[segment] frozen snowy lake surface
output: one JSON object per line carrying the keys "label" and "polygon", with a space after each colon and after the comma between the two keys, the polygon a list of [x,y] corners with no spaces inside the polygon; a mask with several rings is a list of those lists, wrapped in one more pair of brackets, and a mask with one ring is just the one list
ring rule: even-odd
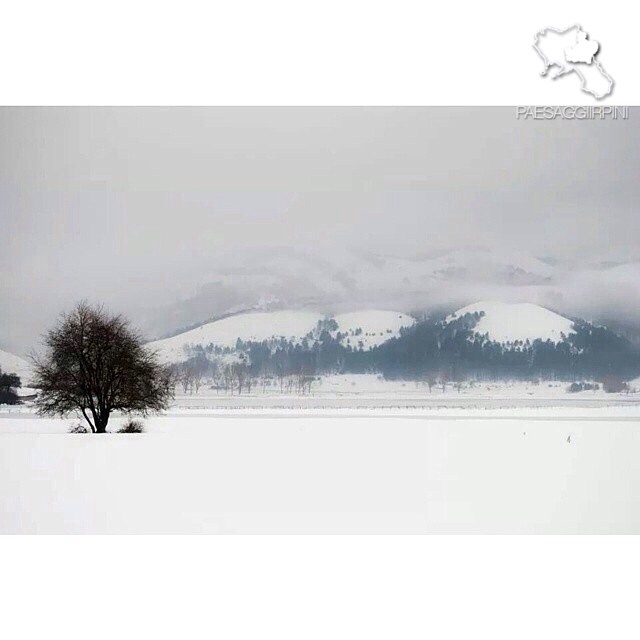
{"label": "frozen snowy lake surface", "polygon": [[163,416],[146,420],[146,434],[68,435],[69,420],[38,419],[27,408],[0,411],[0,531],[4,533],[415,533],[427,532],[556,533],[640,533],[640,405],[593,408],[565,407],[486,409],[445,408],[268,410],[176,407]]}

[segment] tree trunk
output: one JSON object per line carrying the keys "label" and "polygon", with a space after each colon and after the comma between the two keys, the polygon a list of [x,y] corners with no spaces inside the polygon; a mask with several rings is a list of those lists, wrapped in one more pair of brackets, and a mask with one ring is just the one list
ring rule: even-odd
{"label": "tree trunk", "polygon": [[94,424],[91,420],[87,414],[86,410],[82,407],[81,411],[86,421],[89,425],[92,433],[96,433],[95,425]]}
{"label": "tree trunk", "polygon": [[96,423],[96,433],[106,433],[106,429],[110,415],[106,415],[102,415],[97,418]]}

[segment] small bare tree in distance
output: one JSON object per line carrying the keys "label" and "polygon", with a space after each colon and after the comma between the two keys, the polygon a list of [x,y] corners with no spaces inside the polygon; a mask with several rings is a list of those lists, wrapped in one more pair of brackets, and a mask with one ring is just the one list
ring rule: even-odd
{"label": "small bare tree in distance", "polygon": [[39,414],[64,416],[75,411],[80,411],[94,433],[105,433],[111,414],[116,411],[146,415],[150,412],[165,409],[172,396],[172,380],[167,368],[160,365],[154,353],[146,349],[140,335],[130,328],[128,321],[119,315],[110,315],[101,307],[82,302],[70,312],[62,315],[57,325],[44,336],[45,350],[44,356],[34,356],[34,386],[40,390],[36,401]]}

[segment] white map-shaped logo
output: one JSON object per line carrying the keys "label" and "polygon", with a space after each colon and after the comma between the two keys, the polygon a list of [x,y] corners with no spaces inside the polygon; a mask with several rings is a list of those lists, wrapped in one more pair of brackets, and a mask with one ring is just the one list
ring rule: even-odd
{"label": "white map-shaped logo", "polygon": [[590,40],[588,34],[577,24],[563,30],[559,30],[552,28],[546,28],[536,34],[533,45],[535,50],[542,59],[544,64],[543,76],[549,75],[554,80],[571,73],[575,73],[581,78],[581,89],[598,99],[602,99],[611,93],[614,81],[605,71],[601,63],[595,58],[600,46],[597,41]]}

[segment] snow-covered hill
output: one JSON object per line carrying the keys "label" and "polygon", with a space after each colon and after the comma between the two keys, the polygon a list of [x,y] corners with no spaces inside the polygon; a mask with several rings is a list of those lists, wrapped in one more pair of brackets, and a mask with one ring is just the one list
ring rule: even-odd
{"label": "snow-covered hill", "polygon": [[185,356],[184,346],[199,345],[205,347],[211,344],[223,347],[234,347],[238,338],[244,341],[259,341],[275,338],[298,339],[303,337],[314,329],[318,321],[325,316],[318,313],[306,311],[286,310],[269,312],[243,313],[205,324],[197,328],[175,336],[149,343],[150,347],[156,350],[165,362],[175,362],[184,360]]}
{"label": "snow-covered hill", "polygon": [[160,335],[180,326],[189,326],[207,317],[251,308],[257,311],[268,311],[278,308],[331,308],[338,312],[374,308],[404,309],[458,305],[470,296],[480,299],[508,299],[509,292],[537,288],[543,293],[554,285],[556,268],[543,260],[506,249],[500,251],[477,247],[466,247],[410,257],[334,250],[330,259],[312,252],[281,248],[257,250],[249,255],[242,253],[224,256],[205,273],[199,273],[197,289],[192,296],[153,310],[144,322],[147,332]]}
{"label": "snow-covered hill", "polygon": [[14,373],[20,376],[22,384],[26,386],[31,374],[31,366],[27,361],[13,354],[0,349],[0,367],[4,373]]}
{"label": "snow-covered hill", "polygon": [[632,326],[640,327],[640,262],[629,262],[622,264],[599,269],[589,268],[568,274],[559,289],[562,293],[562,302],[565,310],[573,316],[588,318],[596,321],[606,322],[616,320],[628,323]]}
{"label": "snow-covered hill", "polygon": [[396,311],[376,310],[365,310],[340,314],[334,317],[340,333],[347,333],[347,337],[342,340],[355,348],[361,346],[365,350],[378,345],[393,337],[397,337],[401,328],[411,326],[415,323],[415,319],[410,316]]}
{"label": "snow-covered hill", "polygon": [[510,342],[540,339],[558,342],[562,340],[562,334],[567,335],[574,332],[572,321],[543,307],[529,303],[507,303],[495,301],[480,301],[462,308],[450,316],[448,320],[461,316],[467,313],[484,312],[484,316],[480,319],[475,328],[476,333],[487,334],[491,340],[503,343]]}
{"label": "snow-covered hill", "polygon": [[387,293],[397,289],[422,290],[440,282],[489,283],[514,287],[546,284],[553,275],[553,268],[539,259],[506,251],[499,252],[478,248],[468,248],[445,252],[437,255],[412,258],[413,259],[385,256],[374,256],[370,262],[361,261],[352,265],[349,274],[355,284],[361,289],[385,290]]}
{"label": "snow-covered hill", "polygon": [[[158,351],[164,362],[177,362],[186,358],[185,346],[200,346],[205,347],[211,344],[222,347],[235,347],[238,338],[244,341],[259,341],[283,337],[288,340],[300,340],[316,328],[318,321],[328,317],[317,312],[293,310],[283,310],[268,312],[252,312],[239,314],[215,321],[172,337],[148,343],[150,347]],[[373,309],[335,315],[334,319],[338,325],[338,331],[346,335],[342,341],[356,349],[361,347],[367,349],[398,335],[401,327],[410,326],[416,322],[412,317],[396,311],[378,310]]]}

